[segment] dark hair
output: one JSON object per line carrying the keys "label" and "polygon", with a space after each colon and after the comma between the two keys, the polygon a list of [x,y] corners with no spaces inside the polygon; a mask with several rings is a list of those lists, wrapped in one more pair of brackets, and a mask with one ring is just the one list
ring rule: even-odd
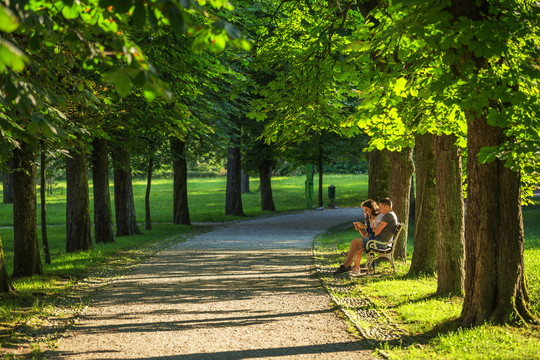
{"label": "dark hair", "polygon": [[361,204],[362,207],[366,207],[372,210],[372,217],[374,217],[380,214],[379,206],[378,205],[374,200],[368,199]]}
{"label": "dark hair", "polygon": [[379,204],[384,204],[390,207],[391,209],[393,206],[392,201],[388,198],[383,198],[378,201]]}

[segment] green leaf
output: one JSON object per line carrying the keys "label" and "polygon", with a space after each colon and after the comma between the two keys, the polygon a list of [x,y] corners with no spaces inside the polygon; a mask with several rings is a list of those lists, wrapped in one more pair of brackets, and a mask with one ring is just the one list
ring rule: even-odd
{"label": "green leaf", "polygon": [[135,7],[132,18],[133,18],[133,24],[136,26],[134,27],[143,28],[146,22],[146,10],[143,2],[142,1],[138,1],[135,6]]}
{"label": "green leaf", "polygon": [[117,69],[112,71],[108,72],[103,75],[105,82],[114,84],[117,92],[121,97],[125,97],[131,92],[132,86],[131,80],[128,74],[122,69]]}
{"label": "green leaf", "polygon": [[113,5],[115,10],[120,13],[125,13],[129,11],[133,4],[133,1],[131,0],[115,0]]}
{"label": "green leaf", "polygon": [[401,78],[397,79],[395,84],[394,87],[394,91],[398,96],[402,96],[405,91],[406,83],[407,85],[407,80],[404,78]]}
{"label": "green leaf", "polygon": [[158,21],[156,17],[155,13],[153,9],[149,9],[148,14],[148,20],[150,25],[152,29],[157,30],[158,26]]}
{"label": "green leaf", "polygon": [[116,80],[115,85],[116,90],[118,94],[122,97],[128,96],[131,91],[132,87],[132,85],[131,80],[127,73],[123,72],[120,72]]}
{"label": "green leaf", "polygon": [[8,33],[12,32],[12,31],[16,30],[19,24],[17,19],[10,9],[5,7],[1,4],[0,5],[0,31],[2,31]]}
{"label": "green leaf", "polygon": [[0,38],[0,72],[4,71],[6,67],[10,68],[14,71],[22,71],[26,65],[29,61],[28,57],[20,50],[8,41]]}
{"label": "green leaf", "polygon": [[174,32],[179,35],[184,33],[185,30],[184,25],[184,21],[183,14],[179,11],[177,7],[174,7],[170,9],[169,14],[169,19],[170,25]]}
{"label": "green leaf", "polygon": [[67,5],[62,8],[62,15],[67,19],[74,19],[78,17],[79,15],[79,11],[80,9],[78,3],[74,2],[70,5]]}

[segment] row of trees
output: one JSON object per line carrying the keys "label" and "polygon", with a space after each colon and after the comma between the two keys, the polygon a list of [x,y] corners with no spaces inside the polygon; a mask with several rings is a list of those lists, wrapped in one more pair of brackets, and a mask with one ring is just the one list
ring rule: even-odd
{"label": "row of trees", "polygon": [[[48,159],[59,157],[64,159],[67,185],[66,252],[83,251],[91,248],[93,241],[105,243],[114,241],[113,223],[109,190],[109,168],[113,167],[116,236],[139,234],[131,188],[133,156],[144,161],[147,169],[146,228],[151,229],[150,195],[153,170],[165,162],[171,162],[174,172],[172,221],[176,224],[190,224],[187,196],[187,148],[195,156],[227,156],[228,177],[225,214],[243,215],[241,196],[241,168],[259,172],[262,210],[275,210],[271,187],[271,173],[277,151],[260,139],[264,126],[245,117],[257,83],[250,74],[251,55],[247,51],[246,41],[240,38],[238,28],[252,36],[261,25],[253,23],[262,11],[268,14],[270,8],[246,6],[242,11],[241,23],[229,14],[236,26],[222,20],[227,3],[214,0],[212,8],[205,10],[194,4],[174,3],[181,16],[157,3],[103,2],[88,4],[61,2],[52,5],[39,1],[24,1],[1,5],[2,16],[12,21],[2,29],[10,34],[3,46],[13,51],[5,57],[2,115],[3,127],[2,157],[5,171],[13,176],[14,278],[43,273],[37,235],[36,200],[37,154],[41,154],[41,183],[44,184]],[[291,151],[281,155],[306,161],[314,154],[322,160],[322,143],[315,151],[304,150],[301,157]],[[88,176],[89,167],[92,171],[94,203],[94,233],[90,216]],[[46,196],[41,186],[41,223],[46,224]],[[46,226],[42,226],[45,260],[49,262]],[[5,292],[11,288],[2,262],[2,281]],[[40,27],[42,23],[59,26],[59,34]],[[21,85],[16,97],[9,86]],[[235,46],[224,50],[225,41]],[[64,36],[66,32],[76,34],[74,38]],[[220,52],[199,52],[206,48]],[[155,24],[154,14],[160,19]],[[173,23],[182,20],[184,25]]]}
{"label": "row of trees", "polygon": [[[263,96],[255,105],[254,117],[269,120],[264,134],[273,141],[297,141],[314,133],[329,131],[350,137],[363,132],[369,136],[370,197],[375,198],[387,193],[392,198],[400,221],[408,223],[411,177],[416,171],[416,233],[410,274],[438,273],[438,294],[466,294],[461,319],[464,326],[486,322],[538,322],[530,312],[523,258],[523,228],[521,208],[532,188],[538,185],[540,136],[538,132],[540,56],[538,45],[540,33],[538,3],[524,1],[410,1],[344,1],[320,2],[281,1],[257,49],[258,69],[281,69],[259,93]],[[404,260],[406,240],[404,234],[397,244],[396,255]],[[463,183],[466,177],[467,211],[465,216]],[[416,151],[416,169],[413,160],[413,147]]]}
{"label": "row of trees", "polygon": [[[148,160],[148,185],[160,149],[166,149],[174,165],[174,223],[187,223],[186,146],[195,157],[224,148],[228,157],[226,214],[241,215],[241,163],[260,172],[262,209],[275,210],[271,195],[270,170],[277,154],[302,154],[305,160],[321,166],[333,147],[362,149],[368,135],[369,198],[392,197],[399,220],[408,223],[412,175],[416,172],[416,233],[410,274],[438,273],[438,294],[465,293],[462,317],[463,325],[513,321],[536,322],[529,308],[523,257],[522,191],[538,183],[538,110],[539,40],[538,5],[528,1],[375,1],[234,1],[235,11],[224,1],[209,1],[214,6],[203,9],[197,2],[183,2],[89,1],[85,3],[32,1],[16,2],[0,7],[4,19],[1,30],[11,35],[2,45],[8,55],[1,58],[3,147],[12,149],[15,173],[14,226],[16,241],[24,245],[19,251],[39,261],[35,220],[22,221],[22,214],[35,214],[35,196],[30,190],[35,184],[35,139],[43,139],[42,152],[67,148],[66,167],[68,186],[68,240],[73,235],[82,246],[67,251],[83,249],[90,244],[85,155],[91,148],[95,195],[103,205],[109,203],[105,175],[107,146],[111,146],[114,171],[115,201],[127,207],[115,211],[126,215],[125,224],[116,219],[117,229],[133,227],[134,216],[130,208],[130,152],[143,152]],[[406,236],[398,240],[396,256],[405,259]],[[465,216],[463,183],[466,172],[467,212]],[[50,32],[45,24],[53,24],[63,31]],[[41,271],[35,266],[24,276]],[[110,233],[110,214],[104,225]],[[251,50],[240,34],[251,40]]]}

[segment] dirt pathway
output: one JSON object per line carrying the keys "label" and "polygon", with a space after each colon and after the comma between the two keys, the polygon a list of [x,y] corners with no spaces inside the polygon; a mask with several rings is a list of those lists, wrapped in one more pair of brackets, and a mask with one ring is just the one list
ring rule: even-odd
{"label": "dirt pathway", "polygon": [[323,290],[313,268],[310,246],[315,236],[331,227],[357,218],[360,210],[344,208],[317,212],[313,211],[246,221],[218,227],[211,232],[199,235],[162,252],[117,281],[97,295],[76,326],[58,343],[58,348],[45,354],[48,358],[69,359],[339,359],[366,359],[371,357],[371,351],[362,349],[362,343],[347,332],[347,324],[337,316],[328,296]]}

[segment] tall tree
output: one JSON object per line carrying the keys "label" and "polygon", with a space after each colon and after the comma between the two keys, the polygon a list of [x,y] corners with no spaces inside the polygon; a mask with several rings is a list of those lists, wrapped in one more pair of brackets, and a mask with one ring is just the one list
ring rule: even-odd
{"label": "tall tree", "polygon": [[116,236],[126,236],[140,234],[140,232],[137,221],[133,194],[132,179],[132,174],[130,160],[130,153],[125,147],[125,142],[123,141],[114,146],[112,153],[114,180],[114,196],[116,224]]}
{"label": "tall tree", "polygon": [[13,196],[14,198],[13,189],[13,171],[12,173],[13,165],[13,161],[12,157],[10,157],[7,163],[7,167],[6,171],[3,172],[3,203],[6,204],[13,203]]}
{"label": "tall tree", "polygon": [[187,173],[186,146],[185,142],[177,138],[170,138],[171,154],[173,158],[173,169],[174,173],[173,178],[173,223],[176,224],[191,225],[188,201],[188,194],[187,183],[188,175]]}
{"label": "tall tree", "polygon": [[437,215],[437,294],[462,294],[464,278],[464,254],[465,232],[464,209],[461,151],[456,145],[456,136],[442,134],[433,138],[436,165],[435,169],[436,173]]}
{"label": "tall tree", "polygon": [[109,186],[109,167],[108,140],[101,138],[95,138],[93,142],[92,159],[93,192],[94,198],[94,234],[96,243],[109,243],[114,242],[114,231],[113,226],[111,204]]}
{"label": "tall tree", "polygon": [[[486,100],[473,107],[464,106],[468,129],[467,142],[469,154],[467,161],[467,219],[465,251],[465,295],[461,319],[464,325],[479,325],[487,321],[498,323],[521,321],[529,322],[536,321],[530,310],[523,255],[524,240],[520,190],[520,170],[510,168],[502,155],[484,156],[497,148],[520,147],[518,140],[521,135],[511,130],[520,119],[510,118],[516,107],[505,93],[493,93],[493,87],[498,86],[500,90],[517,92],[522,100],[522,112],[527,105],[530,95],[526,77],[521,79],[518,86],[507,82],[500,72],[506,70],[492,63],[492,57],[497,57],[500,63],[523,54],[512,53],[515,36],[531,36],[526,31],[530,31],[538,37],[537,19],[540,12],[537,7],[527,8],[525,4],[509,2],[502,4],[485,1],[470,2],[461,0],[452,0],[447,10],[453,19],[448,24],[451,34],[461,30],[464,21],[478,31],[474,36],[481,51],[474,51],[470,48],[455,50],[455,54],[461,59],[452,70],[453,75],[480,96],[485,96]],[[482,31],[491,33],[488,47]],[[524,63],[518,62],[519,66],[529,66],[527,58]],[[522,46],[519,51],[526,52],[530,50]],[[520,34],[515,31],[525,31]]]}
{"label": "tall tree", "polygon": [[388,151],[375,149],[367,153],[368,163],[368,198],[378,201],[378,200],[389,196],[390,176],[390,164],[388,158]]}
{"label": "tall tree", "polygon": [[40,192],[41,220],[41,229],[43,249],[46,264],[51,264],[51,260],[47,232],[47,227],[46,204],[46,162],[45,143],[42,139],[40,142],[40,152],[41,156],[40,167]]}
{"label": "tall tree", "polygon": [[391,169],[389,195],[393,203],[393,209],[397,216],[400,223],[404,224],[404,230],[396,241],[395,255],[396,259],[406,261],[407,236],[407,232],[409,216],[410,196],[410,192],[412,180],[412,176],[414,172],[413,148],[406,147],[399,151],[390,152],[389,156]]}
{"label": "tall tree", "polygon": [[274,211],[276,210],[273,198],[273,195],[271,185],[272,167],[272,163],[269,159],[265,159],[260,162],[259,168],[260,189],[261,193],[261,210]]}
{"label": "tall tree", "polygon": [[435,177],[436,161],[433,146],[433,135],[427,133],[416,137],[416,160],[415,164],[416,174],[416,189],[417,199],[415,209],[415,223],[414,246],[409,273],[411,275],[416,275],[420,274],[433,275],[436,269],[437,251],[437,195]]}
{"label": "tall tree", "polygon": [[14,258],[13,277],[20,277],[31,276],[37,274],[42,274],[43,270],[40,256],[37,229],[37,213],[36,208],[37,204],[36,185],[36,162],[35,149],[33,144],[22,142],[19,148],[13,149],[14,171],[13,177],[14,183],[13,220],[14,242]]}
{"label": "tall tree", "polygon": [[242,168],[241,173],[241,191],[243,194],[246,193],[250,193],[250,178],[249,173]]}
{"label": "tall tree", "polygon": [[66,160],[66,252],[86,251],[92,248],[92,240],[91,223],[89,199],[89,187],[88,183],[86,153],[83,144],[76,144],[70,150]]}
{"label": "tall tree", "polygon": [[225,213],[227,215],[245,216],[243,212],[241,190],[241,158],[240,129],[237,125],[233,130],[231,137],[231,143],[228,148],[227,153],[227,181],[226,190]]}
{"label": "tall tree", "polygon": [[0,294],[10,292],[14,290],[13,286],[10,279],[9,278],[7,270],[5,265],[5,261],[2,243],[1,238],[0,239]]}

